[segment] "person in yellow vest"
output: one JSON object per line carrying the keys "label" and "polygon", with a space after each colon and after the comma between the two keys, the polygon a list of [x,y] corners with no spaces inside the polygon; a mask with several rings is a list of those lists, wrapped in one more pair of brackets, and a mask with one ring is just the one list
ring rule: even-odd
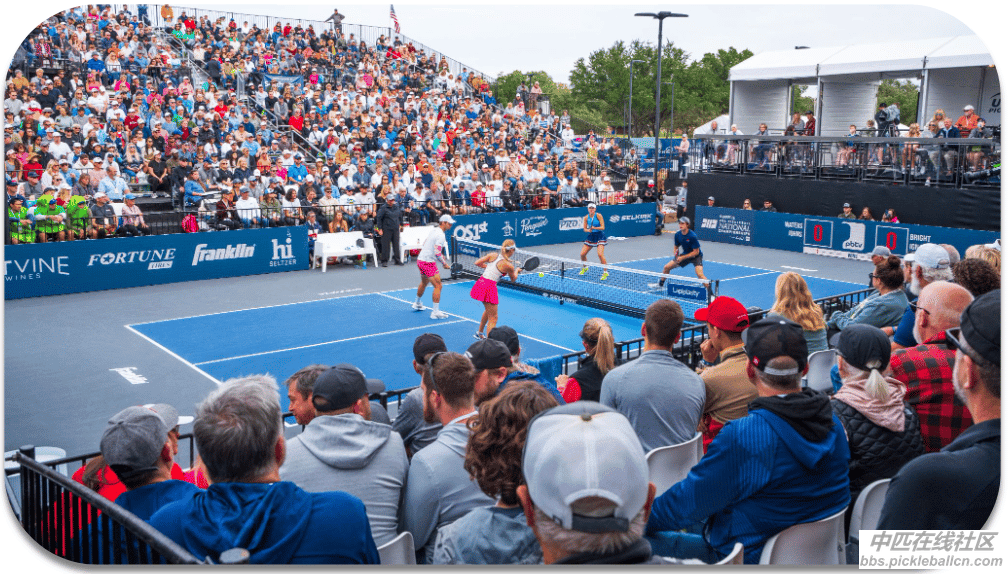
{"label": "person in yellow vest", "polygon": [[53,194],[55,190],[50,187],[38,200],[36,204],[35,217],[37,241],[41,243],[51,241],[62,241],[66,240],[65,229],[66,214],[64,208],[59,206]]}
{"label": "person in yellow vest", "polygon": [[32,229],[32,222],[28,214],[28,209],[24,205],[25,201],[24,197],[20,195],[15,195],[10,201],[8,207],[8,231],[10,234],[12,244],[29,243],[33,243],[36,235]]}

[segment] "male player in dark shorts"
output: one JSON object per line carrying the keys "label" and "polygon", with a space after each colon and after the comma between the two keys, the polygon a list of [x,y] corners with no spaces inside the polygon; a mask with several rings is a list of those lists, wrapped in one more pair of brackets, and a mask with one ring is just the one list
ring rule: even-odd
{"label": "male player in dark shorts", "polygon": [[[705,282],[708,292],[713,291],[710,282],[703,273],[703,256],[698,238],[695,232],[689,229],[690,219],[684,216],[679,219],[680,231],[674,234],[675,249],[674,258],[664,265],[662,273],[667,275],[673,268],[686,266],[692,264],[698,278]],[[656,287],[663,287],[666,279],[661,278]],[[683,250],[680,257],[680,246]]]}

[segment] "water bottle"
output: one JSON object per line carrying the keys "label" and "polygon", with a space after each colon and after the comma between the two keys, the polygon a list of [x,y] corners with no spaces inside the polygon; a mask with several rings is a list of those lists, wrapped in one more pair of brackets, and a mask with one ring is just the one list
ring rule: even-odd
{"label": "water bottle", "polygon": [[931,178],[929,177],[927,177],[925,182],[925,186],[928,187],[932,186],[931,185]]}

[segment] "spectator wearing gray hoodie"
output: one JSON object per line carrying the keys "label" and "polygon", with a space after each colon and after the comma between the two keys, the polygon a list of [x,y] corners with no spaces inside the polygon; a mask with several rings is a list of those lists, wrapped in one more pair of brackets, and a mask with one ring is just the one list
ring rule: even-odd
{"label": "spectator wearing gray hoodie", "polygon": [[428,422],[440,421],[444,425],[433,443],[414,455],[411,464],[402,508],[401,529],[412,533],[418,563],[432,564],[436,536],[439,529],[457,520],[475,508],[492,505],[495,501],[482,491],[478,483],[472,480],[464,467],[466,448],[471,432],[467,424],[468,420],[478,414],[474,405],[474,385],[475,369],[469,359],[457,353],[443,352],[430,356],[422,379],[424,419]]}
{"label": "spectator wearing gray hoodie", "polygon": [[409,465],[402,439],[389,425],[371,421],[366,378],[356,366],[344,363],[335,366],[319,374],[314,384],[311,396],[317,415],[305,428],[303,433],[286,441],[286,458],[279,471],[282,479],[293,482],[308,492],[344,491],[364,501],[375,544],[380,546],[392,540],[397,534],[399,505],[406,482]]}

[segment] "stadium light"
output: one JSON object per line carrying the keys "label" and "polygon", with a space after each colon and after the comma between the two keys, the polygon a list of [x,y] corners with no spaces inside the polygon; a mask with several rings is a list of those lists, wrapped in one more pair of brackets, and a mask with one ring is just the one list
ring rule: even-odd
{"label": "stadium light", "polygon": [[687,18],[688,14],[674,13],[666,11],[662,11],[657,13],[644,12],[636,13],[635,17],[650,17],[659,21],[659,27],[657,53],[656,94],[655,111],[654,141],[655,151],[654,176],[658,172],[660,121],[661,74],[662,51],[661,50],[663,20],[668,17],[681,18]]}

